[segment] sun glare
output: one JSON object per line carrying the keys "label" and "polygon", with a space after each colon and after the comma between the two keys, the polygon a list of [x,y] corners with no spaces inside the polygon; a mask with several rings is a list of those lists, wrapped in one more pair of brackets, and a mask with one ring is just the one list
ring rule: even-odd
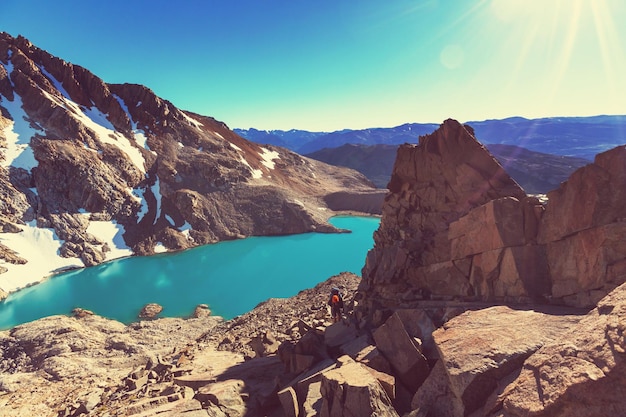
{"label": "sun glare", "polygon": [[[614,96],[606,98],[615,102],[619,100],[617,89],[620,84],[616,70],[624,66],[623,46],[613,19],[613,7],[624,7],[613,0],[487,0],[481,4],[487,4],[494,25],[502,30],[506,28],[507,37],[503,43],[506,53],[511,59],[511,84],[523,79],[528,81],[527,72],[534,70],[548,75],[545,87],[545,99],[550,100],[559,95],[570,94],[573,86],[584,86],[593,81],[603,86],[606,91]],[[605,75],[603,80],[584,79],[590,66],[599,68]]]}

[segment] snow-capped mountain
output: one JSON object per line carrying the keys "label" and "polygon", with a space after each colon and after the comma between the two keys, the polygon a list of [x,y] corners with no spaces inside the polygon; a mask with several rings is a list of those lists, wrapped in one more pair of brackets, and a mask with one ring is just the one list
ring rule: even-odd
{"label": "snow-capped mountain", "polygon": [[298,155],[286,149],[249,142],[215,119],[180,110],[144,86],[128,84],[107,84],[86,69],[64,61],[32,45],[27,39],[0,33],[0,270],[0,290],[12,291],[60,269],[93,265],[108,259],[135,254],[148,254],[252,235],[268,235],[335,230],[326,221],[330,214],[323,198],[335,192],[369,192],[374,188],[362,175],[350,170],[333,167]]}

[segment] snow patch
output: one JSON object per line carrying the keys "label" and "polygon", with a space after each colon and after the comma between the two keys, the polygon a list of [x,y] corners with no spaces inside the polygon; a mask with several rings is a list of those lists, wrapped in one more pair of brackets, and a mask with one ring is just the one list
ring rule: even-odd
{"label": "snow patch", "polygon": [[[144,130],[137,128],[137,122],[133,120],[132,116],[129,111],[128,107],[122,98],[116,95],[113,95],[127,115],[127,116],[131,123],[131,127],[133,135],[135,140],[140,146],[156,155],[156,152],[151,151],[147,143],[147,138]],[[137,105],[137,107],[141,104],[141,100]]]}
{"label": "snow patch", "polygon": [[12,166],[29,171],[38,165],[38,163],[30,146],[31,139],[38,131],[32,128],[27,120],[28,118],[22,107],[22,98],[14,92],[14,98],[12,102],[0,95],[0,102],[8,111],[13,119],[2,131],[3,134],[6,139],[7,146],[5,152],[5,159],[2,163],[2,166],[7,167]]}
{"label": "snow patch", "polygon": [[113,220],[111,221],[90,221],[87,232],[98,238],[100,240],[108,243],[110,251],[105,253],[106,258],[107,260],[125,257],[132,255],[132,251],[126,244],[123,238],[125,231],[124,227]]}
{"label": "snow patch", "polygon": [[[213,131],[212,133],[222,139],[224,139],[224,138],[220,133]],[[232,146],[232,143],[231,144]]]}
{"label": "snow patch", "polygon": [[155,182],[155,183],[151,188],[152,191],[156,199],[157,207],[156,206],[155,224],[158,219],[159,219],[161,214],[161,210],[162,196],[160,192],[160,181],[158,177],[158,175]]}
{"label": "snow patch", "polygon": [[62,99],[53,96],[43,90],[42,91],[47,97],[69,111],[72,116],[94,132],[101,142],[110,144],[116,146],[126,154],[142,173],[145,173],[145,161],[139,149],[133,146],[130,140],[116,131],[114,127],[103,113],[95,107],[87,108],[83,109],[69,98],[69,94],[64,90],[60,82],[54,78],[51,74],[41,69],[63,95]]}
{"label": "snow patch", "polygon": [[230,146],[236,150],[240,152],[242,152],[242,149],[236,145],[232,143],[230,143]]}
{"label": "snow patch", "polygon": [[157,253],[164,253],[169,251],[163,244],[162,242],[157,242],[157,243],[154,247],[154,252]]}
{"label": "snow patch", "polygon": [[276,159],[280,159],[279,154],[277,151],[271,151],[267,149],[262,147],[263,153],[261,154],[260,155],[262,159],[261,163],[265,166],[270,169],[274,169],[275,165],[274,160]]}
{"label": "snow patch", "polygon": [[44,278],[61,270],[66,269],[84,267],[82,263],[75,258],[64,258],[59,255],[59,250],[63,242],[58,237],[53,229],[38,228],[35,220],[25,225],[20,225],[22,231],[18,233],[0,233],[0,243],[12,249],[21,257],[29,261],[23,265],[16,265],[0,260],[0,265],[6,268],[7,272],[0,274],[0,288],[8,292],[14,291],[40,281]]}
{"label": "snow patch", "polygon": [[101,142],[113,145],[117,147],[125,153],[142,173],[145,173],[145,160],[140,150],[132,145],[128,139],[115,130],[113,126],[99,109],[95,108],[86,109],[84,112],[77,114],[76,118],[96,133]]}
{"label": "snow patch", "polygon": [[179,230],[189,241],[193,242],[194,240],[190,235],[190,230],[192,230],[192,226],[186,221],[179,229]]}
{"label": "snow patch", "polygon": [[51,81],[56,90],[58,90],[65,98],[70,99],[70,94],[66,91],[61,82],[60,82],[50,73],[43,67],[42,66],[38,66],[39,70]]}
{"label": "snow patch", "polygon": [[187,115],[185,112],[182,111],[180,112],[187,121],[192,125],[198,129],[202,129],[200,128],[204,125],[195,119]]}

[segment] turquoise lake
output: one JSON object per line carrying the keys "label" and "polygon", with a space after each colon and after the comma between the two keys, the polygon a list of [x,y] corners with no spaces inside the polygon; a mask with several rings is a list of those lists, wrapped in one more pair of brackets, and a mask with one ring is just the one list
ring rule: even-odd
{"label": "turquoise lake", "polygon": [[247,312],[266,299],[290,297],[341,272],[352,272],[360,276],[368,250],[373,247],[373,234],[380,224],[380,218],[368,217],[340,216],[329,221],[338,228],[351,230],[351,233],[333,234],[310,233],[275,237],[255,237],[203,246],[176,253],[141,257],[131,257],[57,275],[39,284],[16,292],[0,303],[0,329],[5,329],[46,316],[69,313],[76,307],[88,309],[99,315],[128,323],[135,321],[140,310],[145,304],[154,302],[163,306],[162,317],[187,317],[198,304],[208,304],[213,313],[228,319]]}

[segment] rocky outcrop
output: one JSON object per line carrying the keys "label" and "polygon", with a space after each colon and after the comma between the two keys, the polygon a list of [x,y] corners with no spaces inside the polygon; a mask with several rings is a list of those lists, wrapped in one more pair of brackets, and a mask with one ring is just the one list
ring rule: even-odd
{"label": "rocky outcrop", "polygon": [[[542,346],[555,341],[578,323],[580,316],[557,314],[548,314],[530,310],[513,310],[507,307],[498,306],[476,311],[468,311],[450,320],[441,328],[433,332],[433,338],[440,356],[439,370],[431,373],[428,379],[416,393],[412,401],[412,408],[442,417],[468,415],[481,408],[487,399],[506,379],[511,373],[519,372],[525,360]],[[448,400],[442,402],[442,396]]]}
{"label": "rocky outcrop", "polygon": [[393,407],[389,398],[375,376],[362,365],[355,362],[350,362],[336,369],[324,373],[321,382],[321,393],[322,405],[319,413],[321,417],[367,416],[377,415],[393,417],[398,415]]}
{"label": "rocky outcrop", "polygon": [[567,331],[551,342],[546,344],[526,361],[521,371],[511,383],[501,389],[484,410],[486,415],[504,417],[530,416],[534,417],[545,416],[558,417],[562,416],[587,417],[602,415],[626,415],[626,340],[624,336],[624,330],[626,326],[626,283],[621,286],[599,302],[597,307]]}
{"label": "rocky outcrop", "polygon": [[163,308],[161,305],[154,303],[150,303],[143,306],[138,315],[139,319],[153,319],[159,315],[162,312]]}
{"label": "rocky outcrop", "polygon": [[[448,119],[436,133],[420,138],[419,145],[404,145],[400,147],[389,186],[389,193],[385,200],[380,228],[375,234],[375,247],[368,255],[363,272],[364,282],[362,288],[371,300],[376,300],[384,305],[398,305],[397,295],[403,294],[409,298],[417,291],[426,291],[440,295],[471,295],[469,280],[465,277],[469,272],[470,263],[465,258],[455,263],[451,258],[451,247],[448,237],[450,224],[458,220],[473,209],[493,200],[503,197],[525,198],[524,192],[504,171],[494,158],[474,139],[470,128]],[[448,284],[440,278],[450,276]]]}
{"label": "rocky outcrop", "polygon": [[527,195],[504,171],[486,149],[477,142],[470,128],[448,119],[431,135],[421,137],[418,145],[405,145],[400,148],[384,206],[381,226],[375,234],[375,247],[367,256],[361,289],[366,295],[365,306],[371,314],[378,309],[392,307],[413,307],[428,299],[519,303],[538,302],[589,308],[626,279],[626,248],[620,238],[624,232],[624,197],[626,153],[622,147],[597,155],[595,163],[579,169],[558,189],[548,194],[547,205]]}
{"label": "rocky outcrop", "polygon": [[[182,111],[144,86],[128,84],[107,84],[86,69],[53,56],[31,44],[27,39],[0,33],[0,143],[4,148],[0,179],[0,222],[18,230],[23,223],[35,220],[38,227],[52,229],[62,242],[61,256],[79,259],[86,266],[98,264],[109,257],[113,245],[129,248],[137,255],[153,254],[157,246],[177,250],[208,243],[254,235],[277,235],[308,232],[338,232],[327,220],[334,212],[333,204],[339,209],[379,211],[384,192],[378,190],[362,175],[349,169],[336,167],[303,157],[285,149],[252,143],[238,136],[223,123],[209,117]],[[96,222],[108,222],[120,230],[124,240],[106,241],[87,230]],[[352,204],[326,203],[327,196],[345,192],[357,199],[341,199]],[[0,256],[8,262],[13,262],[10,252],[2,249]]]}

